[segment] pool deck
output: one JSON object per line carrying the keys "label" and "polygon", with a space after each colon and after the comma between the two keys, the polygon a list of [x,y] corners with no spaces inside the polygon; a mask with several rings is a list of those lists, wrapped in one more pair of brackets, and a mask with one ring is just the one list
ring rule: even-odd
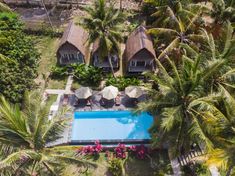
{"label": "pool deck", "polygon": [[[75,95],[71,95],[69,98],[69,104],[73,109],[75,111],[96,111],[109,110],[118,110],[116,111],[123,110],[128,110],[132,109],[137,106],[136,105],[132,99],[125,95],[124,92],[120,92],[120,98],[121,102],[120,105],[116,105],[114,101],[115,100],[105,101],[104,105],[103,106],[101,102],[102,96],[99,91],[93,91],[93,94],[90,100],[91,101],[91,105],[89,106],[86,104],[86,100],[78,100],[76,96]],[[145,100],[146,100],[146,95],[143,95],[137,99],[139,100],[137,101],[141,102]],[[80,101],[79,102],[79,103],[76,102]]]}

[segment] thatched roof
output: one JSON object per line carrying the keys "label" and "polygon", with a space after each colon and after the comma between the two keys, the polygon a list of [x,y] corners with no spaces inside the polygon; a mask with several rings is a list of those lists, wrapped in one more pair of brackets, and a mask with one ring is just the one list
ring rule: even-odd
{"label": "thatched roof", "polygon": [[96,40],[93,44],[92,50],[92,54],[94,54],[99,48],[99,40]]}
{"label": "thatched roof", "polygon": [[152,57],[156,57],[155,50],[154,50],[152,41],[150,35],[146,33],[148,32],[146,30],[143,26],[139,26],[134,32],[132,32],[128,39],[126,43],[126,46],[124,54],[126,61],[128,61],[132,59],[136,54],[142,50],[146,49],[150,53],[154,56]]}
{"label": "thatched roof", "polygon": [[70,22],[61,39],[59,47],[60,48],[63,44],[68,43],[72,45],[78,49],[85,57],[87,54],[88,47],[87,47],[86,43],[88,36],[87,32],[84,29],[77,25],[72,22]]}

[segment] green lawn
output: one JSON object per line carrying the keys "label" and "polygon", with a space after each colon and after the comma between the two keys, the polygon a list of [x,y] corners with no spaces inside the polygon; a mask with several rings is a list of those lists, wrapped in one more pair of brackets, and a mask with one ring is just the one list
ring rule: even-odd
{"label": "green lawn", "polygon": [[46,101],[47,107],[49,107],[56,101],[57,97],[57,95],[49,95],[48,99]]}
{"label": "green lawn", "polygon": [[[36,47],[37,48],[41,58],[39,63],[38,72],[38,77],[36,80],[36,82],[40,84],[41,83],[43,82],[43,75],[47,76],[50,74],[50,70],[52,66],[56,65],[57,60],[56,59],[56,51],[58,47],[60,39],[58,38],[53,38],[46,36],[32,36],[34,40]],[[46,87],[46,88],[57,89],[64,89],[66,84],[67,78],[59,80],[49,79],[47,86]]]}

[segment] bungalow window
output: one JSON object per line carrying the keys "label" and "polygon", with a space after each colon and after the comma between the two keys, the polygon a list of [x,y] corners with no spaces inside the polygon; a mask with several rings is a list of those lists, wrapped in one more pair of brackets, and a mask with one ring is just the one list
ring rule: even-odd
{"label": "bungalow window", "polygon": [[136,64],[137,68],[138,67],[146,66],[146,62],[144,61],[137,61]]}
{"label": "bungalow window", "polygon": [[136,66],[136,62],[135,61],[131,61],[130,65],[131,67],[135,67]]}
{"label": "bungalow window", "polygon": [[78,52],[77,55],[78,62],[82,62],[81,63],[83,62],[83,57],[82,53]]}
{"label": "bungalow window", "polygon": [[146,61],[131,61],[130,64],[131,67],[145,67],[146,65]]}
{"label": "bungalow window", "polygon": [[74,60],[75,59],[74,54],[71,54],[71,60]]}

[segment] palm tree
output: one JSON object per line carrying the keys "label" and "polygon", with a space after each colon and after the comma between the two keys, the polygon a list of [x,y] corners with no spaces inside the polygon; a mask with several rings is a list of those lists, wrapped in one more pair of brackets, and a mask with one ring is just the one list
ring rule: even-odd
{"label": "palm tree", "polygon": [[227,21],[234,21],[235,19],[235,15],[234,2],[230,1],[232,2],[221,0],[212,0],[212,3],[213,7],[210,13],[213,19],[214,17],[215,21],[215,24],[219,24],[220,25],[226,22]]}
{"label": "palm tree", "polygon": [[9,172],[13,175],[56,175],[69,164],[80,166],[85,166],[90,163],[79,157],[75,157],[75,151],[77,147],[69,146],[46,147],[54,141],[60,138],[68,122],[68,119],[61,117],[62,112],[56,117],[51,120],[48,119],[48,109],[46,105],[41,103],[41,95],[37,92],[30,94],[26,94],[22,109],[21,111],[19,105],[10,105],[2,96],[0,99],[0,136],[1,134],[0,143],[1,150],[0,157],[1,158],[0,165],[0,174],[4,175]]}
{"label": "palm tree", "polygon": [[216,129],[218,130],[214,130],[215,134],[214,133],[214,138],[216,146],[216,149],[209,152],[207,156],[208,156],[207,165],[211,165],[212,164],[223,170],[227,172],[226,176],[234,175],[235,173],[235,157],[234,159],[235,153],[235,113],[234,109],[235,105],[235,100],[233,96],[225,89],[221,87],[221,92],[223,99],[220,100],[220,108],[223,109],[223,114],[226,116],[219,118],[224,120],[218,120],[217,122]]}
{"label": "palm tree", "polygon": [[99,54],[102,59],[106,57],[109,57],[108,58],[112,73],[114,76],[114,72],[110,55],[118,53],[119,55],[120,53],[119,43],[122,41],[121,26],[124,21],[124,15],[121,11],[114,9],[114,7],[112,3],[111,2],[109,7],[106,6],[106,1],[104,0],[97,0],[99,1],[94,1],[94,3],[93,7],[88,7],[84,9],[87,13],[87,14],[83,19],[81,25],[88,31],[89,35],[88,44],[90,45],[98,40],[99,44]]}
{"label": "palm tree", "polygon": [[[157,49],[161,51],[160,52],[158,58],[158,59],[162,59],[168,55],[169,56],[171,52],[178,49],[180,43],[185,43],[195,48],[198,48],[203,39],[203,35],[201,35],[200,24],[201,15],[202,11],[202,7],[195,6],[191,4],[182,8],[180,1],[174,9],[168,6],[163,6],[157,7],[157,12],[151,15],[156,18],[155,22],[151,25],[158,27],[154,27],[149,30],[149,33],[156,37],[157,42],[159,43],[155,44],[161,47]],[[177,53],[179,54],[179,50]]]}
{"label": "palm tree", "polygon": [[197,143],[205,147],[206,150],[210,150],[215,146],[213,141],[215,137],[213,130],[218,121],[223,121],[226,117],[218,106],[218,102],[223,98],[223,95],[216,93],[224,89],[229,89],[234,88],[235,79],[234,78],[235,73],[233,57],[234,55],[234,43],[231,39],[231,27],[229,24],[227,38],[223,52],[219,52],[216,48],[218,47],[213,42],[213,37],[205,32],[205,37],[207,40],[208,51],[204,53],[196,51],[188,45],[182,43],[181,46],[186,54],[182,56],[182,64],[177,68],[174,62],[173,62],[167,57],[166,59],[172,70],[168,73],[163,65],[157,60],[159,71],[156,75],[148,74],[151,79],[155,81],[158,87],[150,92],[150,101],[140,104],[138,111],[146,110],[151,112],[158,118],[152,129],[153,140],[156,144],[160,141],[168,143],[174,155],[188,151],[192,143]]}

